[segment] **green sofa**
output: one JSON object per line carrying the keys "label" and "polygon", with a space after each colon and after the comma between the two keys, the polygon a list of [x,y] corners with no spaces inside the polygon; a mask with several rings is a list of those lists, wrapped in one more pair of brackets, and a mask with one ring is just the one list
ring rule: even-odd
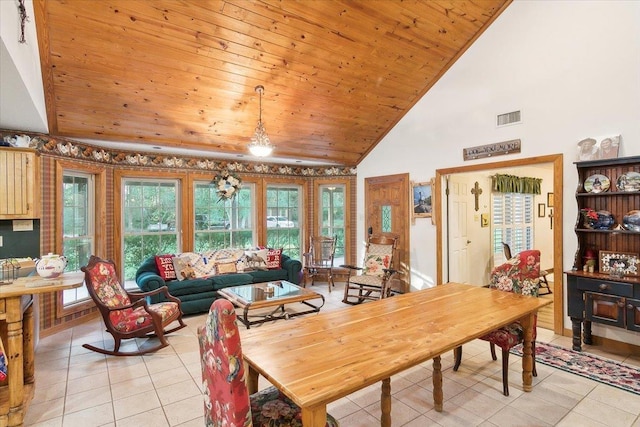
{"label": "green sofa", "polygon": [[[301,262],[282,253],[282,268],[271,270],[258,270],[236,273],[217,275],[205,278],[190,279],[181,281],[173,280],[166,282],[160,277],[154,256],[147,258],[136,271],[136,283],[141,290],[146,292],[154,290],[167,285],[170,294],[180,299],[182,304],[182,310],[184,314],[206,313],[215,299],[219,298],[217,290],[227,287],[279,280],[285,280],[295,284],[300,284],[302,266]],[[151,303],[161,302],[163,297],[159,295],[151,297]]]}

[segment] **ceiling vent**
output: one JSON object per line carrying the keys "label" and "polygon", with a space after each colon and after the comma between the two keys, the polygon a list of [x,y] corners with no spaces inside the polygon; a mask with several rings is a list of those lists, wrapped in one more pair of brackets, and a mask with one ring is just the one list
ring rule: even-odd
{"label": "ceiling vent", "polygon": [[522,122],[521,113],[522,111],[519,110],[511,112],[497,115],[497,127],[507,126],[510,125],[517,124]]}

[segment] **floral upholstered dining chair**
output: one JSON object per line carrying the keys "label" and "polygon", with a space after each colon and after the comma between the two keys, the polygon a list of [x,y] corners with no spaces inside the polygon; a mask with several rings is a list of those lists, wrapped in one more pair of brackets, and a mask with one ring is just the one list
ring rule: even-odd
{"label": "floral upholstered dining chair", "polygon": [[[302,427],[301,409],[276,388],[271,386],[250,396],[246,383],[240,336],[234,307],[227,299],[216,299],[211,306],[205,325],[198,328],[202,373],[204,401],[205,425],[213,427],[244,427],[248,426],[259,427]],[[339,423],[328,413],[326,427],[336,427]]]}
{"label": "floral upholstered dining chair", "polygon": [[[489,287],[508,292],[538,297],[540,282],[540,250],[524,250],[503,264],[494,268],[491,273]],[[501,328],[492,331],[479,338],[490,343],[492,359],[497,360],[495,349],[496,344],[502,351],[502,368],[503,392],[504,396],[509,396],[508,379],[509,353],[512,348],[524,342],[524,330],[520,322],[516,321]],[[535,361],[535,342],[537,334],[537,315],[535,315],[532,327],[532,344],[533,364],[532,370],[533,376],[537,376]],[[457,371],[460,365],[462,356],[462,346],[454,350],[455,361],[453,370]]]}

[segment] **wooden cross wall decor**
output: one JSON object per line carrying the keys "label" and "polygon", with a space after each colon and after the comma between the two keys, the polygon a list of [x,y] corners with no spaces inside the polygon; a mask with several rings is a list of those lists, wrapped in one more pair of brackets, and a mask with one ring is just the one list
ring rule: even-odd
{"label": "wooden cross wall decor", "polygon": [[482,192],[483,192],[479,185],[478,181],[476,181],[474,185],[473,189],[471,189],[471,193],[474,195],[475,199],[475,211],[479,211],[479,197]]}

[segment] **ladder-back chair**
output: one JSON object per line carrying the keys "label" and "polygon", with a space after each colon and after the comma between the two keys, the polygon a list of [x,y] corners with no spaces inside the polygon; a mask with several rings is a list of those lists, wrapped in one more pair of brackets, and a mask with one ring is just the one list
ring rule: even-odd
{"label": "ladder-back chair", "polygon": [[314,285],[316,276],[326,278],[330,292],[335,285],[333,279],[333,274],[332,272],[337,239],[337,236],[332,237],[326,236],[311,236],[309,251],[303,254],[304,262],[304,273],[305,287],[308,278],[311,278],[311,285]]}

